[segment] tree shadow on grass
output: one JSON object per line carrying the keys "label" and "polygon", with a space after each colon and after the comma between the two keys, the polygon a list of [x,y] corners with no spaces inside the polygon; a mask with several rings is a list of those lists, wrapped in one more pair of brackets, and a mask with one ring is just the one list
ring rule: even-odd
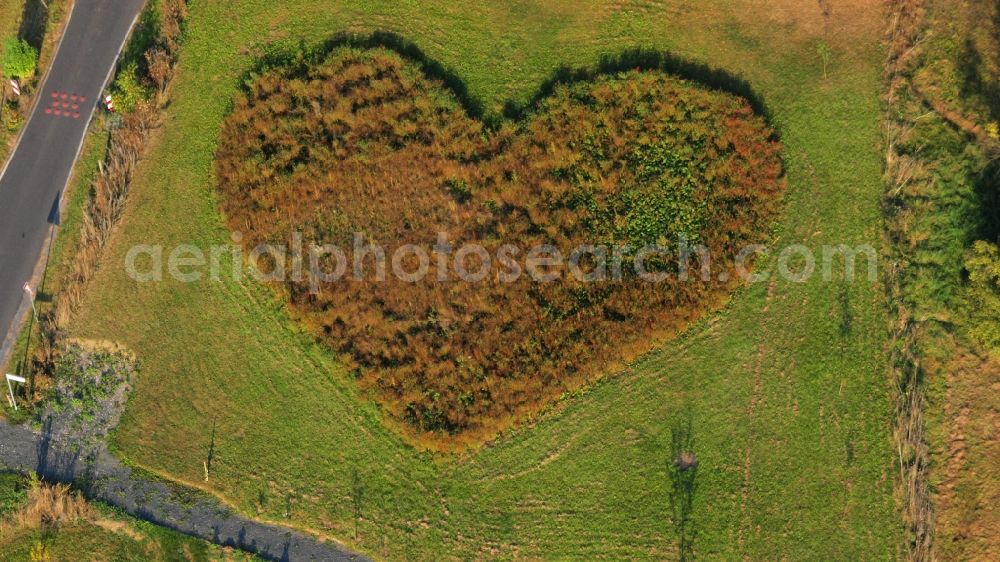
{"label": "tree shadow on grass", "polygon": [[[627,49],[616,54],[601,55],[595,65],[590,67],[561,66],[551,73],[527,102],[506,101],[502,113],[488,111],[484,102],[473,95],[465,82],[458,74],[441,63],[431,58],[416,44],[392,32],[378,31],[370,34],[341,33],[316,46],[307,45],[304,41],[271,43],[262,46],[260,54],[241,78],[240,84],[245,90],[253,83],[254,77],[270,69],[282,68],[293,77],[303,77],[337,48],[348,47],[363,49],[384,48],[391,50],[417,63],[425,75],[444,84],[455,95],[459,102],[471,116],[483,122],[490,128],[497,128],[504,120],[519,120],[529,114],[539,101],[549,96],[559,85],[594,80],[601,76],[611,75],[630,70],[659,71],[700,84],[710,89],[723,91],[745,99],[757,114],[761,115],[775,131],[771,111],[761,96],[751,86],[749,82],[737,74],[667,52],[641,48]],[[779,140],[776,131],[773,140]]]}
{"label": "tree shadow on grass", "polygon": [[42,51],[41,50],[49,20],[50,11],[46,3],[41,0],[26,0],[22,13],[20,27],[18,33],[18,37],[26,42],[38,52]]}
{"label": "tree shadow on grass", "polygon": [[983,171],[975,181],[974,186],[978,198],[979,226],[975,234],[975,239],[988,241],[1000,244],[1000,160],[993,160]]}
{"label": "tree shadow on grass", "polygon": [[762,116],[771,124],[772,114],[763,99],[751,86],[748,81],[733,73],[699,62],[687,59],[668,52],[642,48],[632,48],[615,55],[609,54],[601,55],[596,66],[592,68],[575,68],[565,65],[558,68],[547,78],[529,102],[522,104],[509,101],[505,104],[504,115],[509,119],[521,119],[539,102],[550,95],[559,85],[596,80],[599,76],[610,75],[632,70],[645,71],[658,71],[698,83],[711,89],[723,91],[744,98],[758,115]]}
{"label": "tree shadow on grass", "polygon": [[[995,44],[992,49],[987,48],[985,54],[973,35],[966,37],[960,55],[956,60],[958,71],[961,77],[960,92],[962,96],[976,98],[984,103],[988,111],[987,120],[997,122],[1000,118],[1000,82],[997,76],[991,76],[989,68],[1000,68],[1000,39],[994,38]],[[983,10],[992,9],[992,16],[990,24],[995,32],[1000,32],[1000,0],[993,0],[994,5],[990,8],[984,5],[979,8]],[[987,60],[988,56],[993,60]]]}
{"label": "tree shadow on grass", "polygon": [[694,545],[697,533],[693,522],[694,500],[697,489],[698,460],[694,452],[694,443],[691,414],[683,420],[674,422],[671,428],[671,456],[668,462],[667,470],[671,485],[668,499],[671,511],[671,521],[677,540],[679,558],[682,562],[694,560]]}

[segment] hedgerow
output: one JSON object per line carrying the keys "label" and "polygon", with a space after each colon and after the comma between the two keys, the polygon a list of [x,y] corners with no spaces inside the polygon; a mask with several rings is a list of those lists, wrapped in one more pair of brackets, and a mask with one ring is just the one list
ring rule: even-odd
{"label": "hedgerow", "polygon": [[[566,256],[582,245],[624,246],[622,278],[586,283],[565,275],[557,283],[539,283],[525,276],[506,283],[496,263],[481,282],[442,281],[432,274],[417,282],[367,275],[359,282],[344,277],[312,295],[307,279],[283,283],[293,311],[318,337],[353,362],[361,385],[374,391],[388,411],[435,446],[481,441],[646,349],[652,338],[673,332],[723,298],[735,285],[735,280],[681,282],[676,275],[656,284],[638,279],[631,268],[637,248],[685,239],[708,247],[717,271],[728,270],[741,246],[763,241],[783,187],[779,147],[771,130],[745,99],[652,71],[626,71],[553,86],[522,120],[489,127],[471,116],[456,96],[411,61],[388,49],[337,47],[323,60],[264,66],[248,80],[223,127],[216,166],[222,208],[231,228],[242,233],[247,248],[263,243],[292,244],[292,232],[301,232],[308,244],[337,244],[353,264],[353,232],[391,250],[408,243],[424,246],[431,255],[439,232],[447,232],[452,247],[476,242],[493,254],[506,243],[523,249],[551,244]],[[676,259],[649,261],[647,268],[677,274]]]}

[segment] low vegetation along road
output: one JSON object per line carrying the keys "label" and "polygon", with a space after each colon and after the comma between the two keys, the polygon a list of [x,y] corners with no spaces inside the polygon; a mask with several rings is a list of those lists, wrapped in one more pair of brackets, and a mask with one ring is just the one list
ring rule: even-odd
{"label": "low vegetation along road", "polygon": [[98,105],[102,91],[132,26],[144,4],[143,0],[77,0],[60,46],[47,76],[36,93],[37,100],[17,146],[0,177],[0,337],[10,336],[17,331],[18,321],[26,303],[23,285],[30,280],[51,229],[58,216],[58,204],[75,162],[90,119]]}

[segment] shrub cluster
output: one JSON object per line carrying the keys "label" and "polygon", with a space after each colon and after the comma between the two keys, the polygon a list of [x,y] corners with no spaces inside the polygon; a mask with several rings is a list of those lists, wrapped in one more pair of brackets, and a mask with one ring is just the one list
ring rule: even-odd
{"label": "shrub cluster", "polygon": [[[523,249],[550,244],[566,255],[581,245],[641,246],[686,238],[709,247],[717,270],[726,268],[742,246],[763,241],[783,186],[779,147],[771,130],[744,99],[655,72],[620,72],[553,87],[522,120],[487,130],[438,82],[427,77],[416,64],[387,49],[339,47],[318,64],[263,68],[247,85],[223,127],[216,163],[222,208],[231,228],[244,234],[244,244],[290,244],[291,232],[301,232],[310,243],[339,245],[353,264],[352,237],[355,231],[388,248],[411,243],[430,248],[443,231],[455,247],[472,242],[492,252],[510,242]],[[315,295],[303,280],[283,283],[293,310],[319,337],[353,362],[362,385],[373,390],[390,413],[435,447],[480,441],[646,349],[651,338],[674,331],[728,294],[735,281],[681,282],[676,275],[656,284],[636,278],[626,251],[622,278],[585,283],[566,275],[555,283],[540,283],[526,277],[507,283],[494,271],[478,284],[429,276],[416,282],[393,278],[336,281]],[[652,267],[676,273],[676,262],[661,261]]]}
{"label": "shrub cluster", "polygon": [[74,443],[81,451],[98,447],[117,424],[126,402],[137,367],[135,359],[129,353],[115,349],[107,349],[79,343],[71,343],[62,350],[56,363],[54,383],[44,408],[37,414],[49,439]]}
{"label": "shrub cluster", "polygon": [[16,78],[23,81],[34,77],[36,71],[38,59],[38,54],[36,50],[24,40],[16,38],[9,38],[4,41],[4,52],[2,64],[4,76],[11,78]]}

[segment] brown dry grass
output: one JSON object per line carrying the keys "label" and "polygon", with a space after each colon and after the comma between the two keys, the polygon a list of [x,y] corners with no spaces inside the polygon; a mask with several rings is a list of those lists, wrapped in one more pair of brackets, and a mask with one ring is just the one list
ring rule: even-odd
{"label": "brown dry grass", "polygon": [[45,528],[73,523],[82,520],[89,520],[94,514],[87,502],[78,492],[72,491],[68,485],[62,484],[49,485],[33,478],[26,505],[10,517],[0,523],[0,540],[14,532],[28,528]]}
{"label": "brown dry grass", "polygon": [[[883,2],[868,0],[751,0],[747,9],[741,11],[741,20],[748,29],[760,28],[762,20],[769,23],[764,28],[784,31],[791,42],[807,41],[817,37],[824,37],[835,47],[852,51],[862,39],[878,34],[884,25],[882,17]],[[825,11],[823,5],[829,6]]]}
{"label": "brown dry grass", "polygon": [[947,390],[945,396],[945,423],[950,429],[947,442],[940,445],[941,481],[937,489],[936,503],[938,523],[938,549],[942,559],[989,561],[1000,560],[1000,476],[1000,382],[1000,360],[965,352],[959,354],[947,370]]}
{"label": "brown dry grass", "polygon": [[0,523],[0,562],[25,560],[59,562],[125,560],[172,561],[206,561],[253,560],[250,555],[227,548],[215,548],[200,540],[187,537],[166,529],[145,524],[123,517],[97,504],[90,504],[80,494],[66,485],[52,485],[33,478],[24,505],[17,511],[7,515]]}
{"label": "brown dry grass", "polygon": [[[633,248],[689,236],[709,248],[714,271],[728,271],[740,245],[765,240],[764,227],[775,214],[783,184],[777,144],[744,100],[678,82],[658,73],[631,72],[556,90],[529,119],[489,135],[456,105],[437,102],[449,93],[416,75],[416,66],[389,51],[341,49],[303,78],[282,68],[264,73],[236,103],[221,135],[217,166],[223,212],[233,232],[242,232],[247,253],[260,243],[294,243],[289,232],[300,232],[308,247],[332,244],[345,249],[345,265],[363,259],[351,250],[351,232],[361,232],[391,252],[405,243],[428,244],[442,231],[456,248],[473,243],[493,251],[503,243],[526,249],[551,244],[566,256],[583,244],[622,245]],[[679,328],[733,288],[731,283],[685,283],[676,276],[673,261],[652,266],[675,275],[653,285],[635,278],[632,251],[625,248],[621,279],[586,284],[563,273],[558,283],[513,282],[504,266],[486,261],[483,283],[442,283],[434,273],[418,282],[392,277],[325,282],[311,295],[309,280],[294,279],[283,285],[293,309],[323,342],[357,362],[361,385],[375,391],[388,412],[415,434],[420,445],[444,449],[483,442],[607,371],[608,364],[625,363],[647,349],[650,334]]]}

